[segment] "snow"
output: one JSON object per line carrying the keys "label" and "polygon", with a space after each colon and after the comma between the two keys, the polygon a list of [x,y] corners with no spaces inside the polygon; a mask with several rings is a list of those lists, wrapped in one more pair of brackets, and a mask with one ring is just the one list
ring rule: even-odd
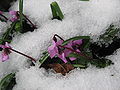
{"label": "snow", "polygon": [[3,22],[0,21],[0,36],[4,33],[8,26],[7,23]]}
{"label": "snow", "polygon": [[[70,0],[56,0],[60,6],[63,13],[65,17],[62,21],[56,20],[51,20],[52,16],[50,5],[54,0],[24,0],[24,14],[25,14],[36,24],[37,24],[38,29],[37,29],[33,32],[28,32],[24,34],[16,36],[13,40],[11,44],[11,46],[15,49],[33,57],[37,59],[39,59],[43,52],[47,50],[47,47],[51,44],[51,40],[53,36],[55,33],[59,35],[65,39],[78,35],[89,35],[95,40],[108,28],[110,24],[114,24],[116,25],[120,24],[120,0],[91,0],[87,2],[88,1]],[[37,66],[28,68],[30,64],[28,61],[26,57],[20,55],[15,53],[11,53],[10,56],[10,60],[6,62],[0,62],[0,78],[7,74],[11,72],[17,71],[17,75],[16,76],[17,80],[17,84],[14,88],[13,90],[67,90],[67,89],[71,90],[75,89],[76,90],[119,90],[120,88],[120,84],[119,86],[120,79],[119,75],[120,73],[119,58],[120,50],[118,50],[117,55],[115,55],[108,57],[116,64],[103,69],[96,69],[95,67],[91,67],[85,70],[80,70],[78,69],[71,71],[68,75],[64,76],[60,76],[62,75],[52,73],[51,71],[47,72],[43,69],[39,69]],[[0,23],[0,32],[5,30],[6,24],[1,22]],[[12,10],[18,10],[18,2],[17,2],[9,9]]]}
{"label": "snow", "polygon": [[[97,69],[94,67],[89,68],[85,70],[81,70],[77,69],[72,71],[67,75],[66,76],[62,76],[58,74],[51,73],[47,73],[44,69],[40,69],[36,67],[32,67],[28,69],[22,69],[18,72],[16,76],[17,80],[17,84],[14,88],[13,90],[46,90],[79,90],[119,90],[120,88],[120,84],[119,86],[120,81],[120,77],[118,71],[120,71],[120,70],[116,70],[116,68],[112,68],[116,65],[112,66],[111,66],[104,69]],[[120,55],[120,52],[119,53]]]}
{"label": "snow", "polygon": [[51,71],[47,72],[42,68],[40,69],[37,67],[31,67],[28,69],[20,69],[16,76],[17,84],[14,88],[13,90],[74,90],[72,89],[77,90],[119,90],[120,88],[120,84],[119,86],[120,80],[120,59],[119,61],[120,55],[120,48],[115,54],[108,57],[108,59],[109,59],[113,60],[114,64],[114,65],[101,69],[95,69],[97,68],[90,66],[92,67],[87,68],[86,70],[82,70],[78,69],[73,70],[65,76],[59,75],[61,74],[56,74],[52,72]]}

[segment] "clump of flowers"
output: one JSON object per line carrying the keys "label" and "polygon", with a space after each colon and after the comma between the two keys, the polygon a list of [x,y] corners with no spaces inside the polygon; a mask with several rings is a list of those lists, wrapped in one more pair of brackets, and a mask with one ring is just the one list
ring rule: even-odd
{"label": "clump of flowers", "polygon": [[[63,62],[67,63],[68,62],[66,58],[67,56],[68,58],[69,54],[74,53],[79,53],[77,54],[81,53],[80,48],[80,47],[82,43],[82,39],[78,40],[71,41],[67,44],[64,46],[61,44],[65,41],[64,40],[60,38],[62,40],[57,40],[56,36],[57,36],[59,35],[54,35],[52,42],[52,46],[49,47],[48,50],[49,53],[51,58],[56,57],[54,56],[58,56],[62,61],[63,59]],[[72,61],[75,60],[77,59],[74,57],[71,57],[68,59]]]}
{"label": "clump of flowers", "polygon": [[[59,59],[62,60],[63,63],[72,65],[73,67],[79,67],[79,68],[87,68],[90,64],[95,66],[99,68],[103,68],[112,64],[111,60],[109,60],[103,57],[98,57],[96,58],[96,57],[94,57],[94,55],[93,55],[92,51],[90,50],[90,45],[93,44],[90,42],[90,36],[77,36],[66,40],[62,39],[60,36],[56,34],[54,36],[52,40],[52,45],[50,47],[48,47],[48,54],[45,54],[42,59],[40,59],[40,62],[44,62],[45,60],[47,60],[47,62],[49,62],[49,58],[48,57],[50,56],[51,60],[53,60],[53,62],[52,63],[54,63],[56,67],[57,66],[56,64],[61,64],[62,65],[62,63],[61,62],[59,62]],[[55,61],[55,63],[54,63],[54,60],[58,60],[58,62],[57,61]],[[50,68],[52,65],[50,65]],[[57,65],[60,66],[60,65]],[[48,55],[50,55],[48,56]],[[62,67],[63,67],[64,65]],[[48,65],[49,66],[49,65]]]}

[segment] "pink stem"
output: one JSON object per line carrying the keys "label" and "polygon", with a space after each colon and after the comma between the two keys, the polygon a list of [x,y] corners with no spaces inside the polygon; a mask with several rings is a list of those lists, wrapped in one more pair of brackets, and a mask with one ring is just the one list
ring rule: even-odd
{"label": "pink stem", "polygon": [[[33,29],[37,29],[36,25],[34,25],[28,17],[22,13],[22,14],[26,19],[27,20],[28,20],[30,24],[35,28]],[[18,10],[17,12],[19,12]]]}
{"label": "pink stem", "polygon": [[56,38],[57,37],[64,41],[65,40],[58,35],[56,33],[53,38]]}
{"label": "pink stem", "polygon": [[33,58],[29,56],[18,51],[14,49],[10,48],[7,48],[11,50],[24,56],[31,59],[31,60],[35,62],[37,61]]}
{"label": "pink stem", "polygon": [[2,17],[6,19],[7,22],[8,18],[2,14],[0,14]]}

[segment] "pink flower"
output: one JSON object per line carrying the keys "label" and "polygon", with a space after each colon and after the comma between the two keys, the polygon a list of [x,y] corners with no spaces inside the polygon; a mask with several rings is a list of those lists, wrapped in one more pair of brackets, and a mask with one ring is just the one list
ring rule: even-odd
{"label": "pink flower", "polygon": [[2,54],[0,56],[0,60],[3,62],[9,59],[9,54],[12,52],[7,48],[11,48],[7,42],[6,41],[5,45],[0,45],[1,48],[3,48]]}
{"label": "pink flower", "polygon": [[67,59],[65,58],[65,54],[62,52],[60,52],[59,48],[60,50],[59,45],[62,45],[63,41],[64,40],[60,40],[56,42],[53,40],[52,43],[53,45],[48,48],[48,52],[49,52],[51,58],[52,58],[57,55],[60,59],[61,59],[66,63],[67,63]]}
{"label": "pink flower", "polygon": [[12,15],[17,15],[17,12],[15,11],[9,11],[9,14]]}
{"label": "pink flower", "polygon": [[13,17],[8,18],[11,20],[9,21],[16,22],[14,21],[18,20],[17,11],[9,11],[9,14]]}
{"label": "pink flower", "polygon": [[83,43],[82,40],[82,39],[78,40],[73,41],[73,44],[76,45],[81,45]]}
{"label": "pink flower", "polygon": [[1,10],[0,12],[1,16],[3,13]]}
{"label": "pink flower", "polygon": [[[60,40],[56,42],[53,40],[52,43],[53,45],[48,48],[48,53],[49,53],[51,58],[54,58],[52,57],[57,56],[61,59],[66,63],[67,63],[67,61],[66,57],[71,53],[74,51],[79,53],[82,52],[78,49],[78,45],[79,47],[82,43],[82,40],[77,40],[71,41],[66,45],[62,47],[59,46],[62,46],[63,40]],[[75,57],[72,57],[68,58],[72,61],[77,59]]]}
{"label": "pink flower", "polygon": [[[76,47],[79,46],[82,44],[82,40],[73,40],[75,41],[70,41],[66,46],[65,44],[66,49],[64,51],[66,58],[70,53],[74,52],[71,50],[73,50],[79,53],[82,52]],[[72,61],[77,60],[75,59],[77,58],[73,57],[68,58]],[[67,49],[68,48],[70,49]]]}

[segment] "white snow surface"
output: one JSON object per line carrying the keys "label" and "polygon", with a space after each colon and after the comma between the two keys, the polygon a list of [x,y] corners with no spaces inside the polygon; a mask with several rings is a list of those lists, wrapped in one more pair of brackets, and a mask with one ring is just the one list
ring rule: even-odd
{"label": "white snow surface", "polygon": [[7,23],[3,22],[0,21],[0,38],[3,33],[4,33],[8,26]]}
{"label": "white snow surface", "polygon": [[[74,36],[81,35],[90,35],[94,40],[108,28],[110,24],[114,24],[119,27],[120,21],[120,0],[92,0],[88,1],[70,0],[56,0],[61,8],[61,11],[62,9],[64,15],[64,19],[62,21],[56,20],[51,20],[52,16],[50,5],[54,0],[24,0],[24,14],[25,14],[37,25],[38,29],[37,29],[33,32],[28,32],[24,34],[15,37],[12,42],[11,45],[14,49],[16,49],[37,59],[39,59],[42,53],[47,50],[47,48],[51,43],[52,38],[54,34],[58,34],[59,35],[65,39],[67,39]],[[109,57],[115,64],[106,68],[102,69],[98,69],[94,67],[91,67],[85,70],[81,70],[77,69],[72,71],[67,75],[66,76],[62,76],[59,74],[55,74],[51,72],[47,72],[43,69],[39,69],[37,66],[28,68],[29,64],[29,63],[25,57],[15,53],[11,53],[9,61],[5,62],[0,62],[0,78],[1,78],[5,75],[11,72],[17,71],[16,77],[17,79],[17,84],[14,88],[13,90],[74,90],[120,90],[120,84],[119,86],[120,80],[120,65],[119,67],[120,62],[119,57],[120,59],[120,50],[118,50],[117,54]],[[18,10],[18,2],[17,2],[9,9],[12,10]],[[6,24],[0,22],[0,34],[2,29],[4,29],[4,28]]]}

